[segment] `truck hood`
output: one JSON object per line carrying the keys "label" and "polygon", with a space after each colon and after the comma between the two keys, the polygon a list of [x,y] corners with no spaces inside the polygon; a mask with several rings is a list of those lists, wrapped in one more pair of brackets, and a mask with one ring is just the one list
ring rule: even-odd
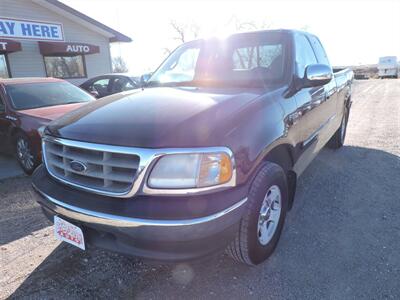
{"label": "truck hood", "polygon": [[53,122],[48,126],[47,131],[51,135],[68,139],[103,144],[136,147],[154,148],[169,147],[189,147],[215,145],[219,145],[223,136],[234,126],[234,115],[263,93],[265,93],[265,89],[240,89],[234,88],[228,89],[155,87],[157,88],[141,89],[109,96],[90,103],[72,112]]}
{"label": "truck hood", "polygon": [[69,112],[82,106],[84,104],[82,103],[76,103],[72,104],[61,105],[45,107],[23,110],[18,111],[18,114],[22,116],[27,116],[47,121],[51,121]]}

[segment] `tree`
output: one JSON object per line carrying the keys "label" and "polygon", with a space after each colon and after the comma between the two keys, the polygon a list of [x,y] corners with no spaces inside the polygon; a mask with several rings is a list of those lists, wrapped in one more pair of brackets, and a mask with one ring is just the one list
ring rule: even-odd
{"label": "tree", "polygon": [[176,35],[173,39],[180,41],[178,42],[184,43],[190,40],[196,39],[197,38],[199,34],[200,28],[196,23],[184,24],[176,22],[178,21],[172,20],[170,23],[170,25],[174,31],[175,31]]}
{"label": "tree", "polygon": [[233,15],[228,23],[229,26],[229,24],[233,25],[234,29],[236,32],[247,31],[260,30],[267,29],[271,28],[273,22],[269,22],[265,19],[264,18],[260,20],[244,20],[240,19],[235,15]]}
{"label": "tree", "polygon": [[112,63],[113,73],[125,73],[129,71],[128,67],[125,61],[121,56],[117,56],[112,59]]}
{"label": "tree", "polygon": [[[170,25],[174,33],[173,40],[178,41],[180,45],[191,40],[198,38],[200,32],[200,28],[199,25],[193,22],[188,24],[182,23],[180,23],[175,20],[171,20]],[[164,48],[164,52],[169,55],[172,51],[174,51],[169,48]]]}

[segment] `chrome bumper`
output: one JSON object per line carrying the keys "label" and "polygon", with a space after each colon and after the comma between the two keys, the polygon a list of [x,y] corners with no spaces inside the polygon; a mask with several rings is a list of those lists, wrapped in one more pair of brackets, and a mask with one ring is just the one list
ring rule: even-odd
{"label": "chrome bumper", "polygon": [[[69,205],[51,197],[42,192],[33,185],[33,187],[36,191],[43,199],[47,200],[44,205],[55,213],[71,219],[83,222],[116,227],[126,228],[133,227],[152,226],[169,227],[188,226],[199,225],[217,220],[237,210],[247,202],[247,198],[245,198],[233,205],[217,213],[204,217],[182,220],[155,220],[124,217],[120,216],[97,212],[80,208],[75,206]],[[38,202],[42,202],[39,199]]]}
{"label": "chrome bumper", "polygon": [[[238,232],[240,221],[246,207],[247,198],[245,193],[236,192],[228,197],[232,199],[241,194],[237,202],[230,202],[230,206],[218,209],[205,215],[191,216],[189,208],[187,219],[181,211],[176,218],[162,219],[163,205],[156,205],[152,209],[162,209],[151,218],[126,214],[125,205],[121,205],[121,201],[111,210],[106,210],[107,206],[113,205],[111,199],[106,200],[77,190],[72,190],[52,180],[40,167],[33,176],[33,187],[35,191],[34,195],[37,201],[41,206],[46,216],[52,221],[56,215],[82,228],[85,236],[85,242],[90,246],[94,246],[120,253],[153,260],[172,261],[184,261],[199,258],[225,249],[228,244],[232,241]],[[207,202],[213,204],[213,200],[221,202],[221,195],[209,194]],[[129,209],[135,204],[136,198],[125,200],[130,202]],[[86,207],[80,207],[79,203],[86,203]],[[187,205],[187,201],[183,201],[181,205]],[[146,210],[150,209],[151,205],[144,208]],[[97,198],[99,203],[95,205]],[[150,203],[154,199],[149,198]],[[92,205],[87,205],[89,201]],[[176,201],[174,205],[178,205]]]}

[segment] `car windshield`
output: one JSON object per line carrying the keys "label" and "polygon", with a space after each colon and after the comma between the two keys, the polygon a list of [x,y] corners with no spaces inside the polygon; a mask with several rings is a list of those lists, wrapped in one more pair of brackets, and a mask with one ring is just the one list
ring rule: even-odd
{"label": "car windshield", "polygon": [[200,40],[188,43],[183,45],[173,52],[152,76],[147,83],[148,86],[163,86],[220,85],[246,86],[263,85],[282,82],[285,77],[287,48],[286,41],[283,34],[278,32],[254,32],[256,33],[238,34],[225,39],[218,39]]}
{"label": "car windshield", "polygon": [[79,88],[67,82],[41,82],[39,83],[31,83],[7,85],[6,90],[12,103],[13,107],[17,110],[33,109],[36,108],[66,104],[86,102],[93,100],[94,98]]}

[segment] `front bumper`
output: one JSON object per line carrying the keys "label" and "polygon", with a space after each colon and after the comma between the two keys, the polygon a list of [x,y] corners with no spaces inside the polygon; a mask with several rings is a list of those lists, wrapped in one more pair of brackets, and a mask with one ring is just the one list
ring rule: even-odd
{"label": "front bumper", "polygon": [[[127,209],[127,201],[134,202],[135,198],[122,200],[113,198],[109,199],[102,199],[105,197],[98,196],[99,209],[93,209],[93,205],[78,205],[70,201],[66,201],[70,196],[79,197],[78,201],[83,204],[88,200],[93,202],[92,195],[81,191],[73,190],[53,180],[41,166],[35,173],[33,179],[33,187],[36,192],[37,202],[41,205],[46,216],[53,222],[53,216],[57,215],[81,227],[84,233],[87,244],[126,254],[154,260],[175,261],[189,260],[205,256],[224,249],[235,236],[247,199],[243,197],[223,208],[208,214],[183,219],[183,215],[167,218],[153,218],[132,216]],[[123,201],[121,213],[107,209],[107,201]],[[150,204],[152,200],[160,197],[146,197]],[[163,209],[155,204],[150,206],[154,209]],[[212,201],[213,194],[206,196]]]}

